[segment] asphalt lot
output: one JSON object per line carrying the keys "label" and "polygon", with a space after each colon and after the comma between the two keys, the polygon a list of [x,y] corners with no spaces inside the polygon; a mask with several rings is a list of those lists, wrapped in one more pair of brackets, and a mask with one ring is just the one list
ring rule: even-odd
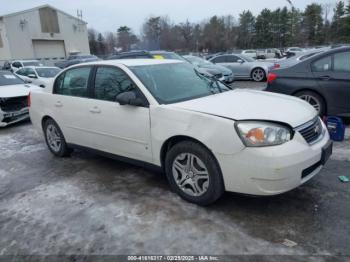
{"label": "asphalt lot", "polygon": [[[330,255],[350,255],[349,245],[350,241],[350,183],[341,183],[337,177],[341,175],[350,176],[350,130],[347,130],[346,141],[342,143],[335,143],[334,155],[319,175],[301,187],[280,196],[259,198],[227,193],[214,205],[204,208],[186,202],[170,191],[164,176],[155,172],[81,151],[75,151],[70,158],[55,158],[47,149],[41,134],[36,133],[29,122],[0,129],[0,255],[30,255],[67,254],[69,255],[154,254],[261,255],[298,255],[284,258],[303,261],[306,255],[320,256],[313,261],[334,261]],[[288,247],[282,244],[285,238],[298,243],[293,247]],[[281,257],[270,256],[269,260],[281,261]],[[244,85],[254,84],[245,81]]]}

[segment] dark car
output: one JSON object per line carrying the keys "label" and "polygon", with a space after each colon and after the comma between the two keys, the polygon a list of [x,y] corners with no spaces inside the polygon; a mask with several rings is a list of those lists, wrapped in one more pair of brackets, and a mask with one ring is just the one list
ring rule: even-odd
{"label": "dark car", "polygon": [[63,69],[72,65],[78,64],[80,63],[98,61],[99,59],[99,58],[93,55],[72,55],[68,57],[67,60],[55,63],[55,66],[60,68]]}
{"label": "dark car", "polygon": [[150,51],[150,53],[153,57],[155,59],[164,59],[177,60],[189,62],[186,60],[181,56],[174,52],[167,51],[163,51],[161,50],[159,51]]}
{"label": "dark car", "polygon": [[310,103],[318,111],[321,116],[326,115],[350,116],[350,47],[345,48],[336,48],[313,56],[293,66],[287,68],[272,70],[268,77],[268,85],[266,91],[279,93],[296,96]]}
{"label": "dark car", "polygon": [[124,59],[139,59],[148,58],[153,59],[153,57],[150,53],[146,51],[141,50],[139,51],[133,51],[123,52],[109,56],[106,60]]}

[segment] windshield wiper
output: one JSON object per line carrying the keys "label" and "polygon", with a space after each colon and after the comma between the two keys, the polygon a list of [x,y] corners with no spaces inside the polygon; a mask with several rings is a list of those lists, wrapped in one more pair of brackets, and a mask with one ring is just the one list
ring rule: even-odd
{"label": "windshield wiper", "polygon": [[[214,94],[218,92],[213,91],[216,89],[221,93],[227,90],[223,90],[220,85],[222,84],[223,85],[229,89],[229,90],[233,90],[233,88],[220,81],[214,76],[204,75],[199,72],[195,69],[194,68],[195,73],[202,79],[203,79],[207,81],[209,80],[210,81],[208,85],[209,85],[210,89],[210,91]],[[216,86],[216,88],[214,88],[214,83]]]}
{"label": "windshield wiper", "polygon": [[[216,81],[217,83],[217,79],[211,78],[213,77],[206,76],[202,74],[195,69],[194,68],[195,73],[202,79],[206,81],[210,80],[209,81],[208,85],[210,89],[211,94],[212,93],[214,94],[217,92],[213,91],[216,89],[213,86]],[[217,86],[220,93],[222,92],[221,88]]]}

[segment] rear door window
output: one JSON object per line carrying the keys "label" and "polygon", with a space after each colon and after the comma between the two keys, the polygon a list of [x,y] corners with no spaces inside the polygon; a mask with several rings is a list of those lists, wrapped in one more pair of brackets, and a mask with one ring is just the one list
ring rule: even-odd
{"label": "rear door window", "polygon": [[312,64],[312,71],[315,72],[324,72],[331,71],[332,69],[332,58],[331,56],[327,56],[327,57],[322,58],[316,61]]}
{"label": "rear door window", "polygon": [[71,96],[82,97],[88,97],[88,86],[91,69],[91,67],[81,67],[77,68],[74,68],[67,71],[61,75],[56,79],[55,86],[55,93],[58,94]]}
{"label": "rear door window", "polygon": [[226,62],[229,63],[237,63],[240,58],[236,56],[232,55],[230,56],[226,56]]}
{"label": "rear door window", "polygon": [[214,63],[225,63],[226,61],[226,56],[220,56],[215,58],[212,60]]}
{"label": "rear door window", "polygon": [[344,52],[342,53],[338,53],[334,55],[334,71],[337,72],[350,72],[350,52]]}

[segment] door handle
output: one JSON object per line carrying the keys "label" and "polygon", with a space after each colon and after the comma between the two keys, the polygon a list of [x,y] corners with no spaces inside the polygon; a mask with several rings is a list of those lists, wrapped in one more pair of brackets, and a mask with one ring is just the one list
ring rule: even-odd
{"label": "door handle", "polygon": [[331,79],[331,77],[329,76],[320,76],[320,78],[319,76],[320,80],[327,81]]}
{"label": "door handle", "polygon": [[61,107],[64,105],[59,101],[58,100],[55,104],[55,107]]}
{"label": "door handle", "polygon": [[91,113],[98,113],[96,114],[101,113],[101,111],[97,106],[94,107],[89,110]]}

